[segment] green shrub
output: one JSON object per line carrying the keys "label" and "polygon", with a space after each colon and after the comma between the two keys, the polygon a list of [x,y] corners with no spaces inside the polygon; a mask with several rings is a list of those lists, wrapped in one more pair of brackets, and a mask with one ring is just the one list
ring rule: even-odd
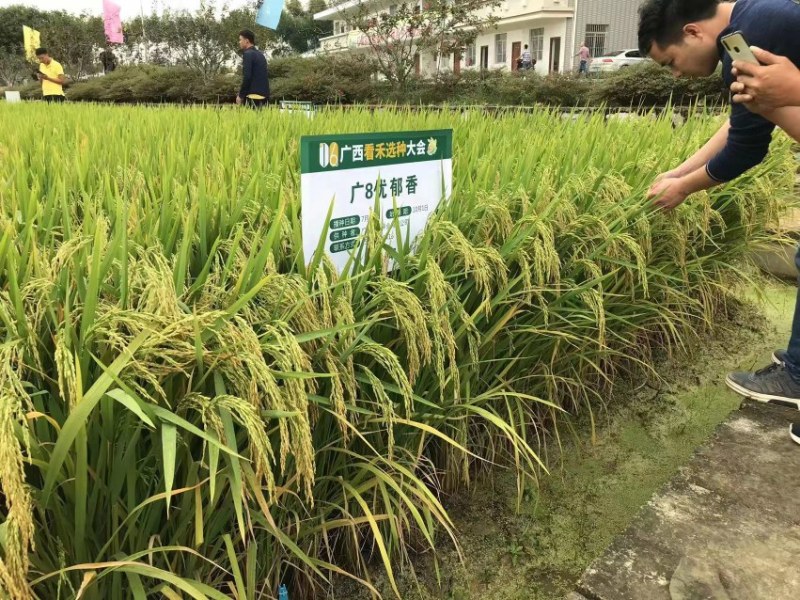
{"label": "green shrub", "polygon": [[234,101],[237,88],[236,79],[228,73],[207,78],[198,77],[197,72],[184,67],[164,67],[148,65],[123,67],[105,76],[88,79],[74,84],[67,89],[67,96],[70,100],[124,103],[190,103],[194,102],[209,103],[225,103]]}
{"label": "green shrub", "polygon": [[669,71],[652,62],[648,62],[641,66],[627,68],[605,77],[601,78],[589,95],[590,102],[596,104],[606,104],[610,106],[662,106],[671,103],[679,105],[686,105],[701,101],[712,104],[723,103],[727,97],[722,80],[718,74],[699,79],[675,78]]}
{"label": "green shrub", "polygon": [[538,87],[536,97],[537,102],[545,104],[560,106],[574,106],[587,104],[592,86],[591,82],[585,78],[580,78],[572,74],[561,74],[557,75],[550,75],[541,79],[541,83]]}
{"label": "green shrub", "polygon": [[[565,107],[603,104],[614,107],[639,106],[687,105],[692,103],[721,104],[727,96],[719,76],[700,79],[677,79],[654,63],[628,69],[597,79],[580,78],[572,74],[539,75],[535,73],[511,73],[504,71],[465,71],[458,75],[446,71],[431,78],[412,77],[404,88],[399,90],[378,78],[376,65],[368,56],[343,54],[310,58],[282,57],[269,61],[271,94],[274,100],[296,100],[327,104],[387,103],[417,105],[449,104],[527,106],[542,104]],[[230,73],[207,77],[185,67],[140,65],[121,68],[106,76],[90,78],[70,85],[66,91],[69,100],[123,103],[233,103],[240,81],[240,73]],[[41,96],[39,86],[35,83],[22,88],[22,97],[30,100]]]}

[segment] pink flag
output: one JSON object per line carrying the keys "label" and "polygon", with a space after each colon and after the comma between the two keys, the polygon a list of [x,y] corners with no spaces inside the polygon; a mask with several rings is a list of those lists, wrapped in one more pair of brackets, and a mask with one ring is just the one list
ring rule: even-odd
{"label": "pink flag", "polygon": [[106,39],[110,43],[118,43],[120,44],[124,42],[120,13],[121,7],[110,0],[103,0],[104,16],[104,26]]}

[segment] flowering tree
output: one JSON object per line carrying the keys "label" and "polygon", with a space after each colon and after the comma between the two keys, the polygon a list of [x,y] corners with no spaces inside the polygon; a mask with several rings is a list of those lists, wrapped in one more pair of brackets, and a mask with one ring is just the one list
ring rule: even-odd
{"label": "flowering tree", "polygon": [[438,59],[451,54],[460,54],[467,45],[473,42],[481,32],[495,25],[498,19],[493,10],[500,4],[500,0],[423,0],[421,4],[402,3],[382,12],[377,12],[370,0],[361,0],[355,9],[342,7],[340,17],[353,29],[362,33],[356,45],[369,48],[376,59],[380,73],[396,88],[404,88],[415,71],[416,58],[426,52],[437,55]]}

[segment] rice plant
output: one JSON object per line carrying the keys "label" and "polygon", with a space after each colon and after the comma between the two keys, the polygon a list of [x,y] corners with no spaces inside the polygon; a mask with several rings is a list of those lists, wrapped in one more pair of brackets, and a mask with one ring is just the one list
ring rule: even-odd
{"label": "rice plant", "polygon": [[[571,122],[550,111],[502,116],[324,110],[312,120],[292,115],[199,109],[66,106],[62,109],[0,105],[0,594],[14,599],[275,598],[282,582],[297,599],[324,593],[333,575],[352,577],[371,589],[370,566],[381,564],[391,580],[413,552],[434,551],[443,537],[459,540],[443,503],[446,496],[474,483],[480,471],[509,467],[517,473],[520,494],[547,470],[538,449],[557,430],[561,414],[597,410],[621,370],[648,367],[653,348],[679,349],[696,332],[710,327],[740,264],[787,203],[794,177],[788,143],[780,137],[766,163],[734,184],[695,197],[671,214],[653,213],[643,196],[655,173],[673,167],[704,140],[720,120],[698,111],[682,129],[673,130],[671,116],[605,123],[600,115]],[[367,235],[364,265],[344,278],[323,258],[307,267],[301,259],[298,140],[301,134],[443,128],[455,128],[454,196],[432,219],[414,254],[397,253],[390,273],[380,234]]]}

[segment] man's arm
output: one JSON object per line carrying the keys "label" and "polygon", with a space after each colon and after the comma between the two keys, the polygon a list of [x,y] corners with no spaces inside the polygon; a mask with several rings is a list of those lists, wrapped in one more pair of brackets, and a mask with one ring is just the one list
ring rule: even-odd
{"label": "man's arm", "polygon": [[[761,162],[766,157],[775,125],[763,117],[749,112],[741,105],[733,106],[726,136],[722,128],[705,147],[680,167],[681,172],[670,176],[661,176],[649,190],[648,197],[654,200],[655,205],[664,209],[672,209],[679,205],[691,194],[733,180]],[[708,163],[702,164],[700,158],[706,158]],[[723,147],[713,154],[714,148],[719,148],[720,143]]]}
{"label": "man's arm", "polygon": [[[716,139],[726,127],[723,127],[702,150],[697,153],[680,167],[689,166],[692,170],[684,172],[675,177],[660,180],[651,188],[649,196],[655,198],[655,204],[661,208],[670,209],[675,207],[691,194],[714,187],[721,183],[709,176],[705,161],[698,162],[707,151],[711,151],[714,143],[720,143]],[[764,114],[769,121],[779,127],[794,139],[800,142],[800,106],[776,109]]]}
{"label": "man's arm", "polygon": [[724,148],[728,140],[728,134],[730,127],[730,120],[726,121],[709,141],[699,150],[678,167],[673,170],[663,174],[658,179],[681,177],[689,174],[701,168],[705,168],[706,164]]}
{"label": "man's arm", "polygon": [[40,81],[44,80],[61,85],[62,85],[66,82],[66,78],[62,69],[60,73],[57,74],[55,78],[50,77],[41,71],[38,72]]}
{"label": "man's arm", "polygon": [[705,165],[679,177],[666,177],[655,182],[648,192],[648,198],[652,199],[656,207],[667,210],[673,209],[683,202],[690,195],[699,191],[709,189],[722,183],[711,178],[708,173]]}
{"label": "man's arm", "polygon": [[64,74],[59,75],[55,78],[52,78],[40,72],[40,80],[44,80],[61,85],[62,85],[67,81]]}
{"label": "man's arm", "polygon": [[764,116],[795,140],[800,142],[800,106],[787,106],[764,113]]}
{"label": "man's arm", "polygon": [[727,143],[721,151],[709,161],[706,167],[708,175],[713,179],[720,183],[732,181],[762,162],[768,153],[775,125],[762,116],[754,114],[741,105],[732,105],[731,109],[730,126]]}
{"label": "man's arm", "polygon": [[243,79],[239,94],[239,98],[243,101],[247,94],[251,84],[253,73],[253,59],[250,52],[245,52],[243,63]]}

